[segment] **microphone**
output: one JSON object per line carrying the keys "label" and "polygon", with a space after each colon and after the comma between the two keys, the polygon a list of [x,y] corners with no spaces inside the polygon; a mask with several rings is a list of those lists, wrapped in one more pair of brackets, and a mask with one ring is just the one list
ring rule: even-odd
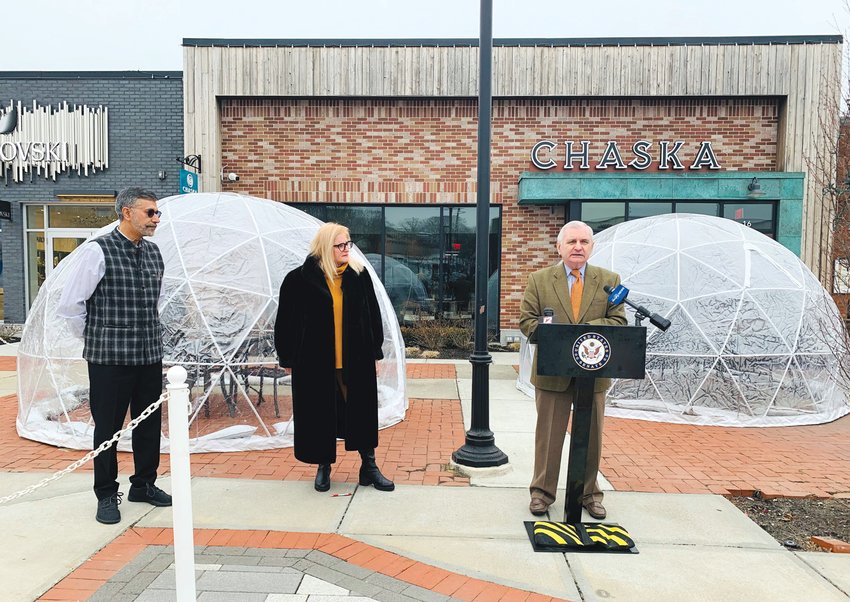
{"label": "microphone", "polygon": [[554,309],[547,307],[543,309],[543,317],[541,323],[545,324],[549,324],[553,323]]}
{"label": "microphone", "polygon": [[660,330],[665,331],[671,326],[671,321],[643,307],[632,302],[628,299],[629,289],[621,285],[614,287],[606,285],[602,289],[609,294],[608,302],[614,305],[618,305],[624,302],[635,310],[637,321],[645,318],[649,318],[650,322]]}

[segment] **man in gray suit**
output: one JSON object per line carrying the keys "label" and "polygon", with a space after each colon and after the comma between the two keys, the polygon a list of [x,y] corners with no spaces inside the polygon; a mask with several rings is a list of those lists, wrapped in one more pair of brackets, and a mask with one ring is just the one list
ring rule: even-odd
{"label": "man in gray suit", "polygon": [[[558,234],[556,247],[562,260],[553,266],[532,272],[520,308],[520,327],[531,343],[536,343],[536,329],[544,308],[554,309],[553,322],[575,324],[621,325],[627,324],[623,305],[611,306],[603,289],[606,285],[615,287],[621,283],[617,273],[586,264],[593,250],[593,231],[586,223],[574,220],[564,225]],[[544,515],[556,498],[562,452],[573,401],[574,386],[571,377],[538,376],[536,355],[530,379],[534,385],[537,414],[534,471],[530,487],[531,500],[529,508],[533,515]],[[606,518],[606,511],[602,503],[603,495],[596,482],[601,452],[601,440],[604,414],[605,394],[610,385],[610,379],[596,379],[592,407],[592,415],[582,504],[592,517],[600,520]]]}

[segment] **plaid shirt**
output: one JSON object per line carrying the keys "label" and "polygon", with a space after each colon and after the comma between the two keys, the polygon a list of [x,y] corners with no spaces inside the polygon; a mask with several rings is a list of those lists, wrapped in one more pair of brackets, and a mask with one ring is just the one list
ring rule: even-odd
{"label": "plaid shirt", "polygon": [[164,268],[164,263],[158,247],[153,243],[144,239],[136,246],[116,229],[110,233],[94,240],[102,248],[106,268],[104,276],[86,303],[87,313],[83,357],[90,363],[110,365],[146,365],[161,361],[163,355],[162,340],[162,328],[157,309]]}

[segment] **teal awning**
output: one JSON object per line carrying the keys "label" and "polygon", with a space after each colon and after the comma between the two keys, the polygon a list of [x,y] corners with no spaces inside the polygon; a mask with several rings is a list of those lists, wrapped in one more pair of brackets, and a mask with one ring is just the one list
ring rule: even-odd
{"label": "teal awning", "polygon": [[[578,171],[560,171],[556,172],[524,172],[519,179],[519,204],[561,204],[573,200],[677,200],[684,201],[707,200],[797,200],[802,202],[804,187],[804,172],[750,172],[736,171],[688,173],[678,172],[663,173]],[[762,194],[756,197],[751,196],[748,187],[754,177],[758,178]]]}
{"label": "teal awning", "polygon": [[[777,201],[777,241],[799,256],[801,247],[804,185],[804,172],[722,171],[692,173],[686,172],[654,172],[558,171],[554,172],[523,172],[519,179],[519,205],[559,205],[574,201],[649,201],[653,200],[686,201]],[[757,195],[749,188],[755,177],[758,181],[759,189]]]}

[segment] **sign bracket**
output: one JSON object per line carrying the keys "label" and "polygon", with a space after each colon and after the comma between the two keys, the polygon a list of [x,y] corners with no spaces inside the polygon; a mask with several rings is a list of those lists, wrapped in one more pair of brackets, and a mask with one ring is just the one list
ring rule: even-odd
{"label": "sign bracket", "polygon": [[193,154],[182,157],[177,156],[176,161],[181,164],[196,169],[198,174],[202,173],[201,164],[201,154]]}

